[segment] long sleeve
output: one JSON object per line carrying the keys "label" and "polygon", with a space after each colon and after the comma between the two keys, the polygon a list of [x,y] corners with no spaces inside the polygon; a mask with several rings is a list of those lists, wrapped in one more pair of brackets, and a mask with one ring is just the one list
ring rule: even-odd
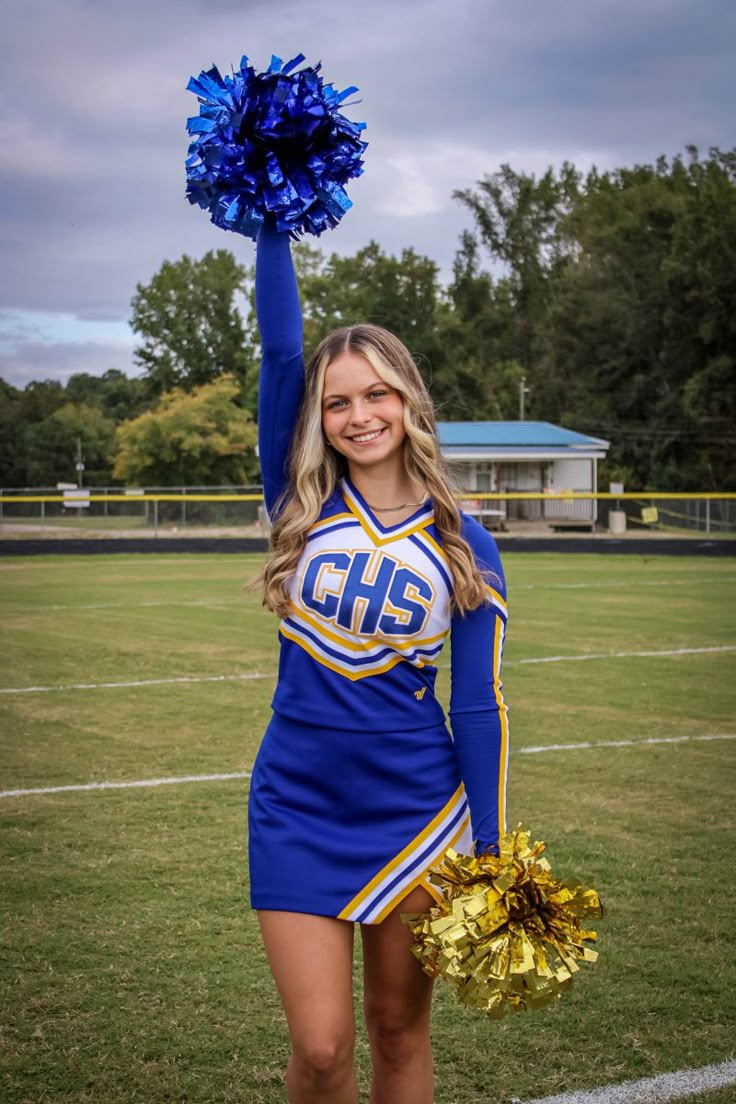
{"label": "long sleeve", "polygon": [[477,852],[498,851],[499,836],[506,830],[505,816],[508,739],[507,708],[502,697],[501,664],[507,617],[505,579],[495,543],[490,535],[471,519],[467,519],[464,535],[469,542],[481,570],[492,573],[489,583],[490,603],[464,616],[454,616],[451,629],[451,677],[450,720],[461,774],[468,797]]}
{"label": "long sleeve", "polygon": [[256,311],[261,338],[262,356],[259,390],[259,456],[263,480],[266,507],[271,513],[286,485],[288,453],[304,387],[304,370],[302,346],[302,320],[297,283],[291,256],[288,233],[280,233],[271,227],[263,226],[258,237],[255,287]]}

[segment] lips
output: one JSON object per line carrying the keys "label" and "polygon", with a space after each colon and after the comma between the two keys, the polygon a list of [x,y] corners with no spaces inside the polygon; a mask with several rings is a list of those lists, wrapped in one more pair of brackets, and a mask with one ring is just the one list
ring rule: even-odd
{"label": "lips", "polygon": [[348,438],[352,443],[362,444],[369,443],[379,438],[383,434],[385,427],[365,433],[352,436]]}

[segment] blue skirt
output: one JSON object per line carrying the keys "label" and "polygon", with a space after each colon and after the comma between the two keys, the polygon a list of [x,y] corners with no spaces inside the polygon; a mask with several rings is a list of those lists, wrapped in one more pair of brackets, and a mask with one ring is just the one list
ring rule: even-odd
{"label": "blue skirt", "polygon": [[416,885],[425,885],[437,900],[439,893],[428,883],[428,874],[451,845],[467,852],[473,844],[469,812],[450,733],[445,725],[402,732],[347,731],[306,724],[275,714],[267,729],[254,765],[249,803],[249,856],[252,906],[257,909],[296,911],[367,923],[380,923]]}

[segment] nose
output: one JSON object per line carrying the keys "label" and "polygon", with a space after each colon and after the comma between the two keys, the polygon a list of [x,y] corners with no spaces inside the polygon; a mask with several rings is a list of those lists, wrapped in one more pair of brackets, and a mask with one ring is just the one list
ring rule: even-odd
{"label": "nose", "polygon": [[369,409],[365,403],[360,399],[356,399],[352,406],[351,413],[351,422],[357,425],[365,425],[371,418],[371,414]]}

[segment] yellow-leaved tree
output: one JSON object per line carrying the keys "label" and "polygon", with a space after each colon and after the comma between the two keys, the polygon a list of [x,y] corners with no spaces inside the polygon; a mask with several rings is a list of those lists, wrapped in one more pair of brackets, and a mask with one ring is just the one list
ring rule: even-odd
{"label": "yellow-leaved tree", "polygon": [[257,430],[249,412],[238,404],[242,394],[240,383],[233,375],[223,375],[188,392],[177,388],[163,394],[154,408],[119,426],[116,432],[116,451],[113,470],[114,477],[130,484],[157,486],[194,486],[241,485],[257,480],[259,469],[256,453]]}

